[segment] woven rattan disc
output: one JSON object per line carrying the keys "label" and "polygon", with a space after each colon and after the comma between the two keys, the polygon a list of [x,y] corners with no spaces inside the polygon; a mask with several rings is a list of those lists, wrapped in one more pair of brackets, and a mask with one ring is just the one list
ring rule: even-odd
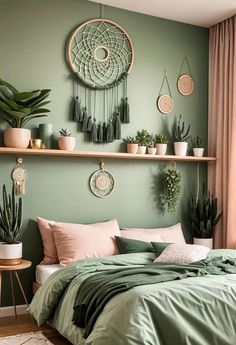
{"label": "woven rattan disc", "polygon": [[157,100],[157,106],[160,112],[164,114],[170,114],[173,109],[173,99],[168,95],[161,95]]}
{"label": "woven rattan disc", "polygon": [[194,89],[194,82],[191,76],[187,74],[183,74],[178,78],[177,85],[179,93],[185,96],[191,95]]}

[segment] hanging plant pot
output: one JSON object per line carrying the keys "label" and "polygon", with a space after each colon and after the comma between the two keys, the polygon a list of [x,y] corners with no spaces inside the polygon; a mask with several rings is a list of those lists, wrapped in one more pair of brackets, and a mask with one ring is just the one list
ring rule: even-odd
{"label": "hanging plant pot", "polygon": [[193,148],[193,150],[194,156],[199,157],[203,157],[204,149],[205,148]]}
{"label": "hanging plant pot", "polygon": [[180,156],[186,156],[187,152],[188,143],[186,142],[176,142],[175,141],[174,146],[175,155]]}
{"label": "hanging plant pot", "polygon": [[17,148],[26,148],[30,145],[29,144],[31,137],[31,131],[30,129],[20,128],[6,128],[4,131],[4,144],[6,147]]}
{"label": "hanging plant pot", "polygon": [[17,265],[21,263],[22,261],[22,242],[18,242],[13,244],[8,244],[4,242],[0,242],[0,265]]}
{"label": "hanging plant pot", "polygon": [[156,146],[156,154],[159,155],[165,155],[167,150],[167,144],[159,143],[158,143],[154,146]]}
{"label": "hanging plant pot", "polygon": [[68,150],[70,151],[74,150],[76,144],[76,140],[75,137],[59,137],[58,140],[58,146],[60,150]]}
{"label": "hanging plant pot", "polygon": [[207,247],[211,249],[213,249],[213,238],[194,238],[193,241],[194,244],[198,245],[202,245]]}

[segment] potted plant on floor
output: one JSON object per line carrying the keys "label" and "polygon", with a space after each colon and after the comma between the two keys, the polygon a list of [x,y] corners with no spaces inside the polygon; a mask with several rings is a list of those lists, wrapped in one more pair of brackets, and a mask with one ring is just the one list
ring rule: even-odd
{"label": "potted plant on floor", "polygon": [[61,129],[59,132],[61,136],[61,137],[58,138],[58,145],[59,149],[64,150],[74,150],[76,144],[76,140],[74,136],[73,138],[71,135],[72,134],[71,130],[65,129]]}
{"label": "potted plant on floor", "polygon": [[31,92],[19,92],[15,87],[8,83],[0,79],[0,117],[11,127],[4,130],[4,142],[5,146],[9,147],[22,148],[27,148],[29,144],[29,140],[31,139],[31,133],[30,129],[25,129],[24,126],[30,121],[36,118],[44,117],[50,110],[43,107],[51,101],[44,101],[48,96],[51,90],[47,89],[30,91]]}
{"label": "potted plant on floor", "polygon": [[156,142],[155,146],[157,150],[156,150],[157,155],[165,155],[167,150],[168,139],[166,135],[162,133],[155,135],[155,144]]}
{"label": "potted plant on floor", "polygon": [[202,140],[200,136],[197,136],[192,139],[192,144],[194,156],[198,157],[202,157],[204,152],[204,148],[202,146]]}
{"label": "potted plant on floor", "polygon": [[22,242],[17,241],[21,229],[22,213],[22,200],[21,196],[16,202],[15,193],[15,189],[13,185],[11,196],[7,194],[6,186],[3,185],[2,199],[2,203],[0,205],[0,265],[13,265],[20,264],[22,260]]}
{"label": "potted plant on floor", "polygon": [[133,154],[137,154],[138,149],[138,145],[137,141],[135,137],[128,136],[126,139],[123,139],[127,146],[127,152]]}
{"label": "potted plant on floor", "polygon": [[147,130],[142,129],[142,130],[137,132],[136,139],[138,143],[138,153],[141,154],[145,154],[147,146],[150,141],[150,135]]}
{"label": "potted plant on floor", "polygon": [[190,223],[192,228],[193,236],[193,240],[194,244],[198,244],[208,246],[211,250],[213,247],[213,239],[215,228],[222,216],[222,212],[217,215],[217,198],[213,197],[208,191],[207,193],[205,186],[203,186],[202,194],[196,200],[193,195],[191,195],[189,204],[188,217]]}
{"label": "potted plant on floor", "polygon": [[175,155],[182,156],[186,156],[188,144],[187,140],[188,140],[190,136],[189,133],[190,129],[190,125],[189,124],[186,130],[185,127],[185,123],[186,122],[182,121],[182,116],[180,113],[180,115],[177,122],[175,120],[173,129],[174,131],[174,139],[175,137],[174,147]]}

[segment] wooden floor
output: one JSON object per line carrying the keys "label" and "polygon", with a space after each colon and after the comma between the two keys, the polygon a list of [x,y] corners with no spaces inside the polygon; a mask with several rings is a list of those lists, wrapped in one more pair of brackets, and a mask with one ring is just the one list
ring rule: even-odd
{"label": "wooden floor", "polygon": [[16,319],[15,316],[5,317],[0,317],[0,337],[8,336],[25,333],[32,332],[42,331],[45,336],[55,345],[71,345],[71,343],[69,342],[61,336],[60,335],[57,331],[46,325],[42,327],[39,328],[29,315],[18,315]]}

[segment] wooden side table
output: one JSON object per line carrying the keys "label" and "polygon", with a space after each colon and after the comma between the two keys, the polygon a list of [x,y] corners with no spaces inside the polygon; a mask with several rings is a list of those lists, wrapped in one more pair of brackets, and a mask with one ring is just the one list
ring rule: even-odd
{"label": "wooden side table", "polygon": [[3,272],[9,272],[12,300],[14,308],[15,316],[17,317],[16,307],[15,300],[14,290],[13,277],[13,273],[14,273],[19,286],[25,302],[26,303],[28,307],[29,306],[23,287],[18,274],[18,271],[26,269],[32,266],[32,261],[22,260],[21,264],[9,266],[4,265],[0,265],[0,307],[1,305],[1,288],[2,282]]}

